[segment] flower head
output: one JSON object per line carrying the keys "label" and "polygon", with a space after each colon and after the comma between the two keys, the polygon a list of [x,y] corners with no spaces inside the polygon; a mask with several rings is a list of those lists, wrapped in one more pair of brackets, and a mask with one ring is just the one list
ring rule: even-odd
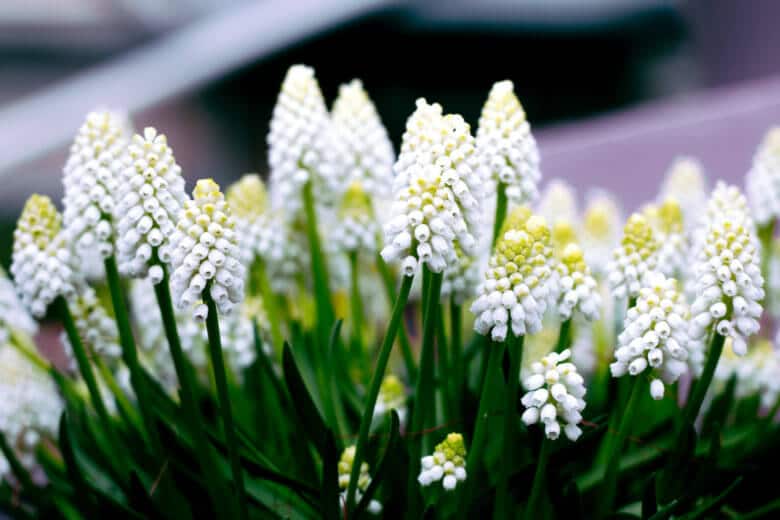
{"label": "flower head", "polygon": [[578,425],[582,420],[581,412],[587,406],[584,397],[586,391],[584,380],[573,363],[568,361],[572,353],[567,349],[560,353],[552,352],[531,366],[532,374],[526,378],[523,384],[527,391],[521,401],[526,409],[521,418],[524,423],[529,426],[541,421],[544,425],[546,437],[554,441],[560,436],[562,422],[565,435],[572,441],[576,441],[582,432]]}
{"label": "flower head", "polygon": [[576,243],[569,243],[563,250],[557,267],[558,275],[559,295],[557,304],[558,314],[563,319],[570,319],[575,309],[586,319],[590,321],[598,319],[601,300],[597,283],[591,275],[590,270],[585,262],[583,250]]}
{"label": "flower head", "polygon": [[752,167],[746,177],[746,190],[753,217],[759,225],[763,225],[780,216],[780,127],[773,127],[767,133],[754,156]]}
{"label": "flower head", "polygon": [[614,250],[612,259],[607,266],[608,280],[614,296],[618,298],[632,298],[637,296],[642,285],[644,277],[655,269],[657,264],[657,255],[660,245],[651,224],[646,217],[640,214],[634,213],[628,220],[624,228],[624,234],[619,247]]}
{"label": "flower head", "polygon": [[461,304],[473,296],[480,282],[481,275],[480,270],[481,265],[477,258],[466,254],[460,247],[458,243],[455,243],[455,248],[458,261],[451,265],[445,270],[441,290],[441,297],[443,301],[451,297],[457,304]]}
{"label": "flower head", "polygon": [[376,255],[379,228],[374,217],[369,195],[360,182],[353,182],[344,193],[338,213],[336,222],[330,238],[334,241],[333,247],[338,251],[349,253],[354,253],[360,251],[370,255]]}
{"label": "flower head", "polygon": [[117,202],[117,258],[120,271],[129,276],[141,278],[149,276],[153,283],[159,283],[163,277],[163,262],[169,261],[170,238],[173,232],[178,214],[186,197],[183,178],[165,136],[148,126],[142,135],[135,134],[127,150],[126,164]]}
{"label": "flower head", "polygon": [[582,219],[581,239],[588,265],[600,276],[604,274],[606,266],[609,262],[613,251],[620,239],[620,227],[622,220],[618,204],[610,194],[604,191],[594,191],[589,195],[588,200]]}
{"label": "flower head", "polygon": [[512,201],[520,204],[532,201],[538,196],[538,184],[541,177],[539,152],[524,110],[514,91],[514,87],[511,81],[506,80],[495,83],[492,87],[481,113],[476,140],[482,163],[492,180],[505,185],[507,197]]}
{"label": "flower head", "polygon": [[[235,231],[235,219],[217,184],[212,179],[203,179],[198,181],[193,192],[193,199],[186,202],[176,225],[176,231],[171,238],[172,293],[178,308],[187,308],[197,304],[205,290],[209,292],[221,313],[229,313],[234,305],[243,300],[245,268],[240,260],[240,252]],[[205,319],[207,312],[205,304],[196,305],[195,318]]]}
{"label": "flower head", "polygon": [[694,259],[694,270],[696,294],[691,310],[693,318],[689,333],[694,340],[702,340],[713,326],[717,334],[732,337],[732,347],[737,355],[744,355],[747,350],[746,338],[759,331],[759,318],[762,312],[761,302],[764,298],[763,279],[760,268],[760,254],[754,224],[746,210],[746,200],[737,188],[718,183],[708,203],[708,223],[702,233],[702,241]]}
{"label": "flower head", "polygon": [[70,154],[64,168],[63,227],[78,255],[82,257],[89,257],[97,253],[102,259],[114,253],[114,218],[124,166],[122,159],[127,145],[129,125],[126,116],[108,111],[88,113],[86,120],[79,130],[70,150]]}
{"label": "flower head", "polygon": [[374,416],[380,416],[394,409],[398,413],[400,421],[403,423],[406,413],[406,392],[403,384],[399,378],[392,374],[388,374],[382,381],[377,401],[374,410]]}
{"label": "flower head", "polygon": [[348,83],[340,86],[338,96],[333,104],[332,115],[334,129],[342,145],[343,157],[339,165],[348,172],[348,181],[359,182],[371,197],[387,197],[390,193],[392,184],[394,155],[392,144],[375,108],[360,80],[356,79]]}
{"label": "flower head", "polygon": [[466,451],[462,435],[458,433],[449,433],[445,439],[436,446],[432,455],[424,456],[421,460],[421,471],[418,477],[418,481],[424,488],[440,480],[445,491],[453,491],[459,482],[465,481],[467,477],[466,468]]}
{"label": "flower head", "polygon": [[11,339],[12,332],[18,331],[32,337],[37,331],[37,325],[30,315],[28,310],[24,307],[15,290],[13,283],[7,277],[4,270],[0,267],[0,348],[8,343]]}
{"label": "flower head", "polygon": [[519,228],[508,229],[499,239],[485,275],[485,279],[478,289],[478,296],[470,309],[476,315],[475,330],[482,335],[490,332],[493,341],[504,341],[510,326],[513,334],[519,336],[539,331],[542,326],[542,319],[548,300],[555,290],[553,277],[554,261],[550,244],[550,232],[544,217],[532,216]]}
{"label": "flower head", "polygon": [[442,115],[441,105],[429,105],[423,98],[417,102],[417,109],[408,120],[400,154],[395,165],[397,174],[394,185],[395,199],[391,219],[385,226],[385,246],[381,253],[386,262],[401,258],[403,275],[413,276],[420,264],[425,264],[434,272],[440,272],[457,262],[456,243],[468,254],[473,254],[476,244],[475,234],[479,228],[482,181],[473,169],[475,163],[474,142],[468,125],[460,115]]}
{"label": "flower head", "polygon": [[672,276],[676,274],[687,270],[687,256],[689,252],[689,244],[685,232],[682,208],[675,199],[670,198],[659,204],[652,204],[645,207],[643,213],[652,226],[659,244],[656,263],[658,270],[668,276]]}
{"label": "flower head", "polygon": [[36,317],[43,317],[48,306],[59,296],[69,297],[75,290],[75,274],[72,268],[73,261],[64,236],[61,232],[61,217],[48,197],[34,194],[26,202],[15,231],[11,266],[10,271],[14,278],[18,294],[25,307]]}
{"label": "flower head", "polygon": [[[339,486],[341,490],[341,498],[342,508],[346,501],[346,495],[349,485],[356,449],[356,445],[350,445],[343,451],[338,464],[338,472]],[[371,482],[368,463],[362,461],[361,465],[356,488],[356,500],[359,501]],[[377,500],[371,500],[368,510],[374,514],[381,514],[382,506]]]}
{"label": "flower head", "polygon": [[615,352],[615,361],[610,366],[613,377],[621,377],[627,373],[633,376],[638,376],[648,370],[652,379],[650,389],[653,399],[661,399],[664,394],[664,383],[670,384],[676,381],[687,369],[688,351],[688,338],[687,331],[688,309],[682,294],[677,290],[675,278],[666,278],[662,273],[654,273],[648,277],[637,298],[636,305],[627,311],[624,323],[624,330],[618,337],[618,347]]}
{"label": "flower head", "polygon": [[258,174],[245,174],[240,180],[229,186],[226,192],[226,199],[236,221],[236,234],[241,237],[240,245],[242,261],[246,267],[250,266],[258,252],[263,235],[268,224],[266,213],[268,209],[268,195],[264,184]]}
{"label": "flower head", "polygon": [[[108,314],[101,304],[95,291],[89,285],[83,284],[76,293],[68,298],[69,309],[72,314],[79,335],[92,352],[110,359],[118,359],[121,354],[115,322]],[[66,341],[68,336],[63,336]]]}
{"label": "flower head", "polygon": [[675,159],[666,174],[659,196],[659,201],[674,200],[679,205],[685,218],[686,227],[690,229],[691,225],[696,222],[696,218],[704,207],[707,200],[707,182],[702,165],[697,159],[690,157],[680,157]]}
{"label": "flower head", "polygon": [[567,182],[561,179],[553,179],[548,182],[536,207],[537,212],[553,223],[558,219],[563,219],[572,222],[576,221],[579,213],[577,203],[577,198],[575,189]]}

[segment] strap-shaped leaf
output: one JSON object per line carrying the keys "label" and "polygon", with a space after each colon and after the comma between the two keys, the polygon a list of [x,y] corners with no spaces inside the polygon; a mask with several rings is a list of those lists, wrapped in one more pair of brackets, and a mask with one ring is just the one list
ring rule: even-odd
{"label": "strap-shaped leaf", "polygon": [[324,420],[318,411],[301,375],[290,348],[289,344],[285,343],[283,350],[283,370],[287,387],[293,402],[295,413],[299,418],[307,436],[324,458],[328,448],[327,443],[327,430]]}
{"label": "strap-shaped leaf", "polygon": [[391,412],[390,436],[382,456],[376,467],[369,485],[355,509],[354,514],[354,518],[360,518],[365,512],[383,480],[387,472],[394,454],[397,450],[400,438],[400,420],[395,408]]}

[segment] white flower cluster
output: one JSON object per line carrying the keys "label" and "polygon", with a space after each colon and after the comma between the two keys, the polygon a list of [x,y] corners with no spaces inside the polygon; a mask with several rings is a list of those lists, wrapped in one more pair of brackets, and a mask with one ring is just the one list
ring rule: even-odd
{"label": "white flower cluster", "polygon": [[458,433],[449,433],[445,439],[435,447],[433,454],[421,458],[421,471],[418,477],[418,481],[421,486],[426,487],[441,480],[444,491],[453,491],[457,486],[458,482],[463,482],[467,479],[466,464],[466,451],[462,434]]}
{"label": "white flower cluster", "polygon": [[[732,376],[736,376],[735,397],[739,400],[758,395],[763,408],[770,409],[775,405],[780,397],[780,354],[767,339],[759,338],[751,347],[747,355],[743,357],[736,356],[731,349],[725,350],[717,366],[714,378],[719,387],[723,387]],[[726,344],[731,343],[731,338],[727,338]]]}
{"label": "white flower cluster", "polygon": [[374,197],[388,197],[392,186],[394,154],[392,144],[373,103],[364,88],[360,80],[356,79],[340,87],[338,96],[333,104],[332,113],[333,126],[338,140],[342,145],[344,155],[338,164],[348,172],[348,182],[360,182],[367,193]]}
{"label": "white flower cluster", "polygon": [[545,428],[545,434],[548,439],[555,440],[560,436],[562,422],[565,436],[575,442],[583,432],[578,425],[582,419],[581,413],[586,405],[584,398],[586,391],[583,377],[579,374],[575,365],[568,361],[571,356],[571,351],[567,349],[560,353],[552,352],[530,366],[532,375],[528,376],[523,383],[527,392],[520,400],[526,409],[520,418],[528,426],[542,422]]}
{"label": "white flower cluster", "polygon": [[558,314],[563,319],[570,319],[575,309],[588,321],[598,320],[600,312],[601,298],[596,280],[590,275],[590,270],[585,262],[583,250],[576,244],[570,243],[564,248],[559,262],[556,267],[558,272],[558,283],[559,295],[557,305]]}
{"label": "white flower cluster", "polygon": [[129,123],[126,116],[108,111],[88,113],[85,123],[80,128],[70,149],[70,154],[64,168],[63,228],[76,252],[82,260],[97,255],[102,259],[114,254],[114,229],[113,222],[119,190],[125,165],[122,159],[129,139]]}
{"label": "white flower cluster", "polygon": [[246,267],[250,267],[261,247],[261,243],[265,238],[268,221],[266,214],[268,210],[268,197],[264,183],[257,174],[244,174],[240,180],[229,186],[226,192],[226,199],[235,219],[235,232],[241,239],[239,243],[242,261]]}
{"label": "white flower cluster", "polygon": [[363,252],[371,257],[377,253],[377,240],[380,229],[374,217],[370,198],[360,182],[352,182],[344,194],[330,236],[334,250],[343,253],[350,253]]}
{"label": "white flower cluster", "polygon": [[5,272],[0,267],[0,348],[8,344],[11,339],[11,331],[18,331],[29,336],[34,335],[38,330],[37,324],[32,318],[21,302],[17,295],[13,284],[6,276]]}
{"label": "white flower cluster", "polygon": [[[346,496],[350,481],[351,473],[354,461],[356,446],[352,445],[344,449],[338,464],[338,472],[339,486],[341,490],[340,501],[343,510],[346,503]],[[357,484],[355,498],[358,503],[362,497],[362,493],[366,491],[371,482],[368,463],[362,461]],[[377,515],[382,512],[382,505],[376,500],[372,499],[369,504],[368,511],[373,514]]]}
{"label": "white flower cluster", "polygon": [[607,266],[607,277],[613,296],[619,299],[635,298],[638,294],[646,275],[654,271],[657,265],[657,254],[660,246],[650,223],[646,217],[635,212],[629,218],[624,228],[624,233],[620,245],[613,252],[613,257]]}
{"label": "white flower cluster", "polygon": [[273,112],[267,141],[271,183],[275,207],[285,206],[293,213],[301,207],[301,190],[307,182],[323,183],[322,189],[317,190],[318,198],[326,197],[338,189],[336,176],[342,168],[336,168],[334,154],[339,154],[338,140],[334,136],[328,111],[313,69],[304,65],[294,65],[287,71]]}
{"label": "white flower cluster", "polygon": [[148,126],[142,136],[137,134],[131,140],[125,158],[126,166],[119,188],[116,209],[117,221],[117,259],[120,271],[126,275],[138,278],[149,277],[155,285],[163,279],[163,263],[169,260],[170,238],[174,231],[176,219],[187,196],[184,190],[184,180],[165,136]]}
{"label": "white flower cluster", "polygon": [[621,212],[617,202],[608,192],[597,190],[589,194],[587,204],[582,219],[582,235],[581,242],[585,252],[586,261],[592,270],[599,276],[603,276],[606,267],[612,257],[612,253],[620,239],[620,228],[622,221]]}
{"label": "white flower cluster", "polygon": [[171,279],[171,291],[176,304],[181,310],[195,305],[194,316],[197,320],[205,320],[209,311],[205,303],[199,303],[204,292],[208,290],[220,313],[227,314],[243,299],[245,268],[241,262],[237,236],[234,229],[235,221],[218,185],[211,179],[200,179],[193,192],[193,199],[186,201],[171,239],[171,265],[173,272]]}
{"label": "white flower cluster", "polygon": [[403,275],[413,276],[420,264],[426,264],[431,271],[440,273],[457,262],[456,243],[467,254],[473,254],[476,244],[475,234],[479,231],[482,191],[482,180],[475,171],[477,157],[469,126],[460,115],[442,115],[442,107],[437,104],[430,105],[423,99],[418,99],[416,110],[407,122],[401,152],[395,165],[394,200],[391,218],[385,227],[385,247],[381,253],[386,262],[401,258]]}
{"label": "white flower cluster", "polygon": [[511,226],[498,240],[483,281],[477,290],[478,296],[470,308],[476,316],[474,327],[477,332],[484,335],[490,332],[493,341],[504,341],[511,323],[511,331],[516,337],[537,332],[542,329],[542,318],[550,298],[556,291],[553,275],[554,260],[550,243],[550,232],[544,217],[530,216],[521,227]]}
{"label": "white flower cluster", "polygon": [[407,411],[405,390],[403,384],[399,378],[393,374],[389,374],[383,379],[373,413],[374,417],[381,416],[393,410],[397,411],[401,425],[405,422]]}
{"label": "white flower cluster", "polygon": [[666,277],[660,273],[654,273],[648,277],[637,298],[636,305],[628,310],[624,322],[624,330],[618,337],[618,347],[615,352],[615,361],[609,366],[613,377],[621,377],[627,373],[633,376],[638,376],[649,369],[652,378],[650,389],[651,396],[657,400],[664,397],[664,383],[671,384],[686,372],[689,353],[687,349],[688,341],[687,327],[689,315],[687,306],[682,295],[677,289],[675,279]]}
{"label": "white flower cluster", "polygon": [[657,270],[668,276],[675,276],[688,270],[689,243],[685,231],[682,208],[675,199],[669,198],[659,204],[652,204],[645,207],[643,213],[653,227],[654,234],[659,244],[656,259]]}
{"label": "white flower cluster", "polygon": [[507,79],[493,85],[481,113],[476,138],[479,153],[482,157],[481,161],[492,180],[505,185],[507,198],[518,204],[534,201],[538,194],[537,186],[541,177],[539,152],[524,110],[514,91],[513,83]]}
{"label": "white flower cluster", "polygon": [[679,157],[673,161],[665,176],[659,195],[658,201],[674,200],[678,203],[682,211],[687,230],[691,231],[691,225],[695,223],[697,218],[706,205],[708,195],[706,178],[703,167],[697,159],[690,157]]}
{"label": "white flower cluster", "polygon": [[10,271],[15,281],[17,293],[25,307],[37,318],[43,317],[49,305],[59,296],[69,297],[74,294],[77,282],[75,273],[72,267],[73,259],[64,235],[61,231],[61,217],[48,197],[34,194],[27,200],[14,232],[14,241]]}
{"label": "white flower cluster", "polygon": [[466,255],[457,243],[455,245],[458,261],[445,269],[441,289],[441,297],[443,301],[449,298],[453,298],[454,302],[460,305],[475,295],[478,286],[481,280],[481,264],[476,257]]}
{"label": "white flower cluster", "polygon": [[536,206],[536,212],[552,223],[559,219],[571,222],[576,222],[578,218],[578,209],[576,191],[569,183],[562,179],[555,178],[548,181]]}
{"label": "white flower cluster", "polygon": [[753,217],[758,225],[763,225],[780,216],[780,127],[774,127],[769,130],[754,156],[752,167],[746,177],[746,191]]}
{"label": "white flower cluster", "polygon": [[118,359],[122,353],[118,338],[118,333],[114,319],[108,315],[105,309],[101,304],[96,293],[90,286],[83,284],[74,295],[68,298],[69,309],[73,317],[79,335],[92,352],[110,359]]}
{"label": "white flower cluster", "polygon": [[703,341],[712,325],[718,334],[732,338],[732,348],[737,355],[744,355],[747,351],[747,338],[758,332],[764,294],[763,281],[760,266],[760,252],[753,222],[747,211],[745,198],[736,187],[718,183],[708,204],[709,224],[703,234],[703,242],[694,263],[694,272],[696,288],[696,297],[691,307],[692,321],[689,333],[692,339]]}
{"label": "white flower cluster", "polygon": [[[30,363],[17,349],[7,345],[0,345],[0,424],[0,428],[10,444],[17,449],[20,461],[30,470],[35,462],[35,448],[42,437],[53,437],[58,430],[59,419],[63,409],[63,402],[50,375]],[[5,474],[10,470],[9,464],[0,453],[0,475]]]}

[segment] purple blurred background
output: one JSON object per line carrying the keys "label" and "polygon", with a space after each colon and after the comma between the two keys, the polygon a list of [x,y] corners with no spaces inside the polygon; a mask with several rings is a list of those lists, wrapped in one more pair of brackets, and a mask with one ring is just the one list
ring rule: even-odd
{"label": "purple blurred background", "polygon": [[265,172],[265,136],[276,93],[287,66],[301,62],[315,66],[326,98],[331,103],[339,84],[360,76],[374,99],[396,145],[417,96],[441,102],[448,112],[461,112],[474,126],[487,91],[494,80],[513,79],[540,142],[545,180],[561,176],[579,187],[602,187],[616,191],[629,209],[653,196],[668,164],[681,153],[700,157],[711,178],[724,178],[740,184],[756,145],[768,126],[780,122],[780,33],[776,30],[780,3],[772,0],[725,0],[681,2],[669,0],[441,0],[396,2],[377,0],[1,0],[0,11],[0,261],[7,262],[12,225],[25,198],[34,191],[61,197],[60,177],[70,139],[88,110],[102,106],[130,109],[137,129],[151,124],[166,133],[189,181],[207,175],[226,183],[248,170]]}

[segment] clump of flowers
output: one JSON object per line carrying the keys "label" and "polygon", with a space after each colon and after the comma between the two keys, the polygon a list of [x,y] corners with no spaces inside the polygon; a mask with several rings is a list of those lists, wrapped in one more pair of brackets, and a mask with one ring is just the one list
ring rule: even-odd
{"label": "clump of flowers", "polygon": [[673,200],[679,204],[683,214],[687,232],[690,231],[697,218],[706,205],[707,199],[707,182],[703,167],[697,159],[690,157],[680,157],[674,160],[667,172],[662,184],[658,200],[662,201]]}
{"label": "clump of flowers", "polygon": [[478,289],[478,296],[470,308],[476,317],[474,327],[477,332],[484,335],[490,332],[493,341],[504,341],[510,329],[515,336],[538,332],[542,327],[542,317],[547,307],[547,302],[554,288],[552,276],[554,266],[550,238],[550,231],[545,220],[538,216],[531,216],[522,227],[509,229],[499,239],[485,275],[485,279]]}
{"label": "clump of flowers", "polygon": [[613,377],[621,377],[627,373],[634,377],[647,371],[651,374],[650,394],[656,400],[664,397],[664,384],[672,384],[687,370],[688,350],[687,322],[689,315],[686,303],[681,293],[677,289],[675,280],[654,272],[640,290],[635,306],[628,309],[624,323],[624,330],[618,337],[618,346],[615,352],[615,360],[610,366]]}
{"label": "clump of flowers", "polygon": [[235,221],[218,185],[212,179],[203,179],[198,181],[193,193],[193,199],[186,201],[171,239],[172,293],[179,308],[188,308],[195,305],[194,318],[204,320],[209,312],[205,303],[198,303],[205,291],[209,291],[220,313],[228,314],[243,298],[245,269],[240,260],[240,253],[235,229]]}
{"label": "clump of flowers", "polygon": [[434,483],[441,481],[444,490],[451,491],[455,489],[459,482],[465,481],[467,477],[466,466],[466,451],[462,434],[458,433],[449,433],[445,439],[435,447],[433,454],[421,458],[421,471],[418,477],[418,481],[422,487],[427,487]]}
{"label": "clump of flowers", "polygon": [[458,115],[442,115],[442,107],[437,104],[430,105],[423,99],[419,99],[415,113],[408,120],[400,154],[395,165],[394,201],[391,218],[385,227],[385,246],[381,253],[386,262],[401,259],[403,275],[412,276],[423,263],[433,272],[441,272],[458,261],[455,243],[467,254],[473,253],[476,242],[474,234],[479,227],[482,181],[474,170],[476,159],[474,141],[467,123]]}
{"label": "clump of flowers", "polygon": [[571,351],[567,349],[560,353],[552,352],[531,365],[531,373],[523,383],[527,392],[520,400],[526,409],[522,415],[522,420],[528,427],[539,422],[544,424],[545,434],[548,439],[555,440],[559,437],[562,423],[565,435],[572,441],[576,441],[582,433],[579,424],[582,420],[582,412],[586,405],[584,398],[586,391],[584,380],[573,363],[569,362]]}
{"label": "clump of flowers", "polygon": [[126,163],[122,180],[119,186],[116,213],[118,217],[117,228],[117,259],[120,272],[130,277],[143,278],[148,276],[153,283],[159,283],[164,277],[163,264],[169,261],[170,242],[178,215],[186,196],[181,169],[176,162],[165,135],[158,133],[154,128],[146,127],[142,135],[136,134],[127,148]]}
{"label": "clump of flowers", "polygon": [[[355,456],[356,446],[352,444],[343,451],[338,464],[338,471],[339,487],[342,491],[340,500],[343,509],[346,499],[346,495]],[[356,494],[356,500],[359,501],[371,482],[368,463],[362,461],[358,480]],[[368,509],[371,513],[377,515],[382,512],[382,505],[376,500],[372,499],[369,504]]]}
{"label": "clump of flowers", "polygon": [[401,424],[404,424],[407,410],[406,405],[406,392],[403,384],[399,378],[392,374],[388,374],[383,380],[380,388],[379,395],[374,410],[374,416],[381,416],[395,409],[398,414]]}
{"label": "clump of flowers", "polygon": [[620,239],[621,214],[618,204],[612,196],[604,191],[594,191],[589,195],[588,200],[582,219],[581,242],[584,249],[587,263],[598,276],[602,276],[605,272],[606,267],[612,257],[612,253]]}
{"label": "clump of flowers", "polygon": [[[84,342],[91,348],[94,353],[116,360],[120,357],[121,353],[115,321],[108,314],[100,302],[96,293],[91,287],[85,285],[78,290],[76,294],[68,298],[68,304],[78,331]],[[67,340],[63,334],[63,340]]]}
{"label": "clump of flowers", "polygon": [[684,222],[682,209],[675,199],[670,198],[657,205],[648,205],[643,212],[652,225],[659,244],[656,261],[657,269],[668,276],[672,276],[683,271],[687,268],[687,257],[689,246],[684,227]]}
{"label": "clump of flowers", "polygon": [[657,254],[660,246],[650,222],[642,214],[634,213],[629,218],[624,228],[624,233],[620,245],[614,250],[612,259],[607,266],[608,280],[614,297],[620,299],[635,298],[638,294],[645,276],[656,269],[657,261]]}
{"label": "clump of flowers", "polygon": [[34,194],[27,200],[14,232],[14,242],[10,272],[14,278],[18,294],[23,304],[35,317],[40,318],[44,316],[48,307],[58,296],[71,297],[76,291],[76,276],[72,267],[73,259],[64,236],[61,232],[61,216],[48,197]]}
{"label": "clump of flowers", "polygon": [[753,217],[758,225],[763,225],[780,216],[780,126],[770,129],[754,155],[752,167],[746,177],[746,191]]}
{"label": "clump of flowers", "polygon": [[369,255],[376,254],[376,246],[379,229],[374,217],[370,198],[360,182],[353,182],[345,192],[340,207],[336,225],[331,235],[336,250],[348,253],[362,252]]}
{"label": "clump of flowers", "polygon": [[538,184],[541,177],[539,152],[524,110],[514,91],[514,85],[510,80],[496,82],[492,87],[482,111],[477,132],[477,146],[482,157],[482,163],[487,170],[490,179],[505,186],[507,198],[518,204],[533,201],[538,195]]}
{"label": "clump of flowers", "polygon": [[745,210],[745,198],[736,188],[719,183],[712,195],[709,203],[712,217],[703,236],[703,243],[694,263],[696,297],[691,307],[693,318],[689,333],[692,338],[702,340],[712,326],[719,335],[731,337],[733,351],[739,355],[747,353],[747,338],[756,333],[760,329],[759,320],[762,310],[761,302],[764,298],[763,279],[760,267],[760,254],[752,220]]}
{"label": "clump of flowers", "polygon": [[226,192],[226,199],[235,219],[235,233],[241,237],[240,246],[242,260],[245,266],[250,267],[257,253],[269,223],[265,215],[268,210],[268,195],[264,184],[259,175],[255,174],[244,174],[240,180],[229,186]]}
{"label": "clump of flowers", "polygon": [[559,316],[564,319],[570,319],[575,310],[582,314],[584,318],[590,321],[598,320],[601,303],[601,297],[598,291],[597,283],[590,273],[590,269],[585,262],[583,250],[576,244],[570,242],[563,250],[560,260],[556,267],[558,274],[559,298],[558,296],[557,308]]}

